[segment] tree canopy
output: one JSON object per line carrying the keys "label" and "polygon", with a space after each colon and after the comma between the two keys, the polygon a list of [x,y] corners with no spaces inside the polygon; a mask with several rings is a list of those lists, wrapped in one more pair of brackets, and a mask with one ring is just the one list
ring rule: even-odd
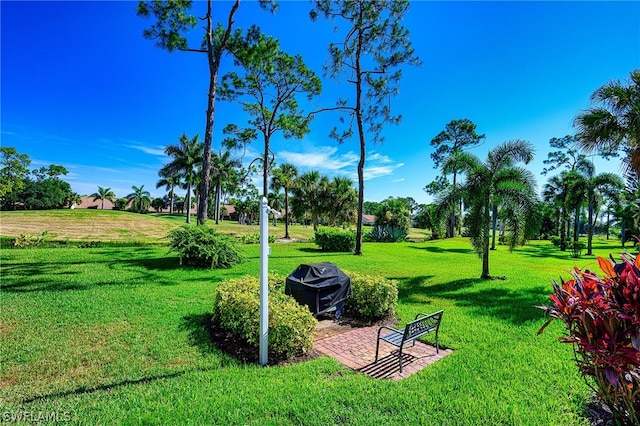
{"label": "tree canopy", "polygon": [[353,86],[354,93],[351,98],[338,99],[335,107],[328,109],[342,111],[348,119],[340,118],[345,125],[340,131],[335,127],[330,135],[341,142],[352,138],[354,121],[356,126],[360,149],[360,157],[357,168],[358,178],[358,205],[355,254],[362,255],[362,221],[364,197],[364,167],[366,156],[366,139],[375,142],[384,142],[382,131],[384,124],[398,124],[402,116],[391,114],[391,98],[398,93],[402,65],[416,65],[420,63],[410,42],[408,30],[402,26],[402,19],[409,7],[408,0],[393,0],[339,2],[330,0],[315,0],[315,6],[310,13],[312,20],[322,17],[333,20],[336,24],[336,31],[340,22],[344,24],[343,33],[344,37],[339,41],[329,43],[329,60],[324,69],[327,75],[338,80],[342,79]]}

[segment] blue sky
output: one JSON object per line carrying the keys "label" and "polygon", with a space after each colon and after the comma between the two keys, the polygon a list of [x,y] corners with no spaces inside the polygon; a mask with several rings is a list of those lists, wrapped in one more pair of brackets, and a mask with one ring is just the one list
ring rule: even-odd
{"label": "blue sky", "polygon": [[[429,141],[453,119],[470,118],[487,138],[474,152],[484,159],[488,150],[504,141],[519,138],[533,142],[538,152],[530,168],[538,174],[539,187],[547,180],[540,175],[550,139],[573,133],[572,122],[577,113],[588,107],[590,94],[608,80],[626,80],[630,71],[640,67],[640,2],[413,2],[404,22],[423,66],[404,68],[399,95],[393,100],[392,109],[403,116],[400,126],[386,126],[384,145],[368,145],[364,199],[378,201],[390,196],[413,196],[419,203],[431,200],[422,188],[439,174],[431,162]],[[1,144],[30,155],[34,168],[53,163],[64,165],[70,171],[66,179],[78,194],[95,193],[98,185],[112,188],[119,197],[130,193],[132,185],[143,185],[155,196],[164,195],[164,189],[155,189],[158,169],[169,160],[163,153],[164,146],[176,143],[182,133],[203,138],[208,74],[205,55],[190,53],[167,53],[142,37],[142,30],[152,22],[135,16],[136,2],[67,2],[1,1]],[[284,51],[302,54],[308,66],[321,75],[328,43],[334,39],[333,24],[320,20],[313,24],[308,17],[310,2],[284,1],[275,16],[262,11],[255,2],[244,1],[237,15],[237,25],[244,28],[257,23],[264,32],[279,38]],[[318,116],[311,125],[311,133],[301,140],[273,139],[277,163],[292,162],[302,171],[316,169],[331,176],[344,175],[356,180],[357,139],[339,144],[327,136],[339,117],[329,113]],[[217,102],[214,149],[219,149],[224,124],[246,122],[246,115],[234,104]],[[306,110],[333,105],[336,98],[353,90],[348,84],[323,79],[323,94],[304,106]],[[597,172],[619,172],[619,160],[596,162]],[[214,2],[214,12],[224,19],[231,2]],[[256,140],[247,157],[255,157],[261,148]],[[202,13],[205,2],[194,2],[194,11]]]}

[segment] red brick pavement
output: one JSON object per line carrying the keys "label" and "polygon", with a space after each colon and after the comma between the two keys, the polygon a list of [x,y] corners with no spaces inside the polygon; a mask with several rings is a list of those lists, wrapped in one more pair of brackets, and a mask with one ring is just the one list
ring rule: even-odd
{"label": "red brick pavement", "polygon": [[383,341],[380,342],[379,357],[378,362],[374,364],[378,326],[358,328],[315,341],[315,349],[327,355],[336,359],[348,367],[379,379],[383,378],[395,380],[399,380],[408,377],[429,365],[453,352],[449,349],[441,349],[438,354],[435,347],[417,341],[414,347],[410,344],[403,348],[403,370],[400,374],[398,359],[398,348]]}

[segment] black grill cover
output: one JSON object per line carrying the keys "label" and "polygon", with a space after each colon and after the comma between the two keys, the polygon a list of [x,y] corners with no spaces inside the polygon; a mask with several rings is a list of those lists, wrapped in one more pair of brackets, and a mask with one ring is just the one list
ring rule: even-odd
{"label": "black grill cover", "polygon": [[292,295],[299,304],[307,305],[313,314],[316,315],[326,312],[342,302],[351,294],[351,288],[350,277],[343,273],[336,265],[329,263],[318,263],[314,264],[302,264],[286,278],[285,294]]}

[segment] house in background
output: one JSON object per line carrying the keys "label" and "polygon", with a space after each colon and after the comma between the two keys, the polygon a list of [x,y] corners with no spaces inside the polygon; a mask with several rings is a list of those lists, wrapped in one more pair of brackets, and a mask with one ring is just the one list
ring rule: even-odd
{"label": "house in background", "polygon": [[362,217],[362,224],[365,226],[373,226],[375,222],[375,216],[373,215],[363,214]]}

